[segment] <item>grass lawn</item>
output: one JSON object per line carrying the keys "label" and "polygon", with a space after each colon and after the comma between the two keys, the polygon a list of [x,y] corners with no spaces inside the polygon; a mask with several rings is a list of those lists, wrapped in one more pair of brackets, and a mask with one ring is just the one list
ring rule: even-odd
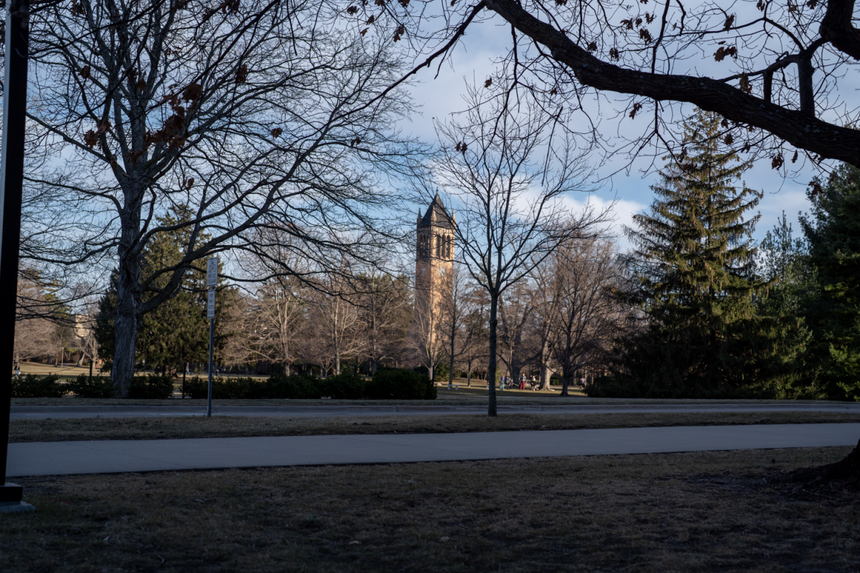
{"label": "grass lawn", "polygon": [[842,490],[802,491],[775,480],[784,470],[831,462],[846,456],[850,447],[760,451],[581,457],[523,460],[158,473],[23,479],[25,498],[39,509],[32,513],[3,515],[0,519],[0,571],[7,573],[55,571],[73,572],[157,571],[161,572],[408,571],[860,571],[860,498]]}
{"label": "grass lawn", "polygon": [[476,432],[493,431],[577,429],[666,426],[797,423],[860,423],[860,413],[775,412],[763,413],[746,413],[656,413],[590,414],[502,414],[493,418],[480,414],[406,416],[359,416],[316,418],[214,416],[210,419],[202,416],[168,417],[52,419],[30,420],[12,420],[10,424],[10,442],[62,441],[67,440],[117,440],[301,435]]}
{"label": "grass lawn", "polygon": [[[74,363],[66,363],[60,366],[50,364],[21,362],[20,367],[22,375],[32,374],[40,376],[55,375],[67,378],[74,378],[82,374],[90,375],[89,365],[77,367]],[[93,373],[96,377],[102,374],[99,369],[99,366],[94,366]]]}

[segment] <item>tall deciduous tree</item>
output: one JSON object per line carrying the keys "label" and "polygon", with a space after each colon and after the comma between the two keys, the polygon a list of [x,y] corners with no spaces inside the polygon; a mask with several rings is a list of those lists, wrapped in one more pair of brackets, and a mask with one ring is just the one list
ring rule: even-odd
{"label": "tall deciduous tree", "polygon": [[553,256],[545,260],[534,268],[530,274],[535,286],[534,297],[534,316],[533,331],[534,341],[533,360],[537,363],[539,371],[539,389],[543,391],[550,390],[550,381],[552,372],[554,349],[558,332],[557,323],[559,316],[561,300],[559,269],[557,251]]}
{"label": "tall deciduous tree", "polygon": [[40,283],[38,273],[26,272],[21,274],[18,283],[18,306],[16,316],[14,351],[13,355],[16,363],[31,358],[52,353],[52,338],[57,325],[48,318],[51,306],[44,288]]}
{"label": "tall deciduous tree", "polygon": [[508,289],[506,293],[500,299],[498,310],[499,322],[499,355],[506,368],[508,374],[514,382],[519,383],[521,371],[528,357],[527,343],[526,339],[534,308],[534,300],[535,292],[534,285],[525,279]]}
{"label": "tall deciduous tree", "polygon": [[360,326],[364,339],[364,355],[367,359],[369,372],[372,376],[384,361],[399,356],[407,342],[407,338],[413,314],[410,300],[408,279],[401,275],[391,276],[371,267],[367,272],[358,274],[355,283],[357,292],[356,303],[358,307]]}
{"label": "tall deciduous tree", "polygon": [[714,114],[700,113],[687,123],[686,143],[691,152],[683,163],[672,162],[662,175],[663,183],[651,188],[657,196],[649,213],[634,215],[635,228],[626,229],[635,248],[630,260],[641,283],[633,299],[647,314],[650,323],[647,332],[626,341],[622,362],[625,368],[616,375],[631,393],[657,397],[710,396],[731,392],[753,381],[744,379],[746,360],[741,333],[753,316],[752,295],[761,287],[754,262],[755,250],[751,237],[757,217],[745,214],[757,205],[761,193],[734,184],[748,166],[718,139],[721,119]]}
{"label": "tall deciduous tree", "polygon": [[[378,98],[398,76],[398,59],[387,43],[342,27],[338,19],[343,7],[337,2],[166,0],[118,3],[111,0],[83,0],[43,5],[31,14],[30,59],[40,72],[33,75],[31,93],[39,105],[30,106],[28,116],[34,150],[53,159],[30,172],[28,189],[35,197],[55,198],[61,189],[65,207],[56,221],[36,218],[28,253],[46,263],[81,265],[114,256],[116,301],[112,380],[124,396],[133,370],[138,333],[144,316],[175,295],[191,267],[202,267],[201,259],[229,247],[254,247],[252,229],[268,218],[288,227],[298,240],[317,248],[332,227],[343,237],[351,227],[372,227],[366,206],[384,201],[382,173],[401,161],[411,149],[390,137],[393,120],[410,108],[400,92],[390,89],[385,98]],[[189,232],[178,262],[148,274],[142,262],[147,247],[159,234],[178,230],[156,222],[175,205],[188,205],[191,218],[178,224]],[[58,240],[49,227],[59,222],[64,232]],[[54,237],[53,242],[37,246],[39,238]],[[44,212],[58,213],[54,205],[48,205]]]}
{"label": "tall deciduous tree", "polygon": [[460,359],[466,370],[467,386],[471,386],[472,373],[487,359],[487,342],[488,338],[487,323],[487,314],[489,303],[486,291],[478,285],[472,285],[465,294],[465,300],[468,310],[462,318],[462,330]]}
{"label": "tall deciduous tree", "polygon": [[623,332],[625,313],[612,291],[616,288],[621,274],[613,243],[602,237],[585,239],[572,240],[563,244],[552,257],[553,267],[554,294],[557,298],[557,316],[554,322],[554,343],[553,348],[556,360],[562,371],[562,395],[567,395],[569,387],[575,382],[576,371],[588,368],[605,367],[612,342]]}
{"label": "tall deciduous tree", "polygon": [[346,359],[357,358],[364,348],[366,341],[362,338],[359,308],[357,304],[357,294],[352,281],[351,264],[347,261],[341,259],[337,273],[327,273],[315,281],[316,287],[309,294],[310,309],[309,313],[316,335],[310,355],[315,356],[325,372],[330,365],[335,376],[341,374],[342,364]]}
{"label": "tall deciduous tree", "polygon": [[282,364],[288,376],[301,351],[301,336],[310,332],[308,321],[309,305],[308,280],[312,273],[312,261],[302,255],[300,242],[280,227],[256,228],[255,249],[250,252],[244,252],[238,261],[243,281],[257,281],[251,289],[253,296],[244,297],[245,312],[235,316],[236,328],[244,334],[230,342],[238,357],[244,353],[247,358],[266,361],[270,364]]}
{"label": "tall deciduous tree", "polygon": [[[555,117],[525,103],[521,107],[504,97],[492,98],[483,106],[480,91],[470,87],[469,107],[462,120],[437,125],[442,147],[442,156],[435,171],[440,184],[452,198],[458,212],[457,243],[466,267],[474,280],[487,292],[489,299],[489,348],[488,381],[495,381],[497,365],[498,311],[500,298],[505,291],[527,277],[532,268],[543,260],[562,242],[576,233],[584,234],[589,227],[601,219],[590,211],[582,214],[572,226],[560,226],[560,220],[570,215],[561,200],[569,193],[584,190],[584,164],[573,155],[571,147],[562,146],[561,152],[547,145],[552,137]],[[497,414],[495,386],[490,383],[488,416]]]}
{"label": "tall deciduous tree", "polygon": [[451,268],[450,284],[451,288],[449,296],[444,296],[441,305],[441,322],[439,333],[444,344],[444,351],[448,359],[448,389],[452,389],[455,372],[455,364],[457,360],[464,352],[468,352],[468,331],[466,325],[467,318],[473,310],[474,299],[471,295],[471,290],[468,281],[469,276],[460,263],[454,262]]}

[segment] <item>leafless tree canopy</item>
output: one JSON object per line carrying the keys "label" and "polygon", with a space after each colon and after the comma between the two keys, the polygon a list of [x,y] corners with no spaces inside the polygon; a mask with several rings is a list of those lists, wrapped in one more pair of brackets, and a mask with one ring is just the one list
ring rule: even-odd
{"label": "leafless tree canopy", "polygon": [[[440,59],[455,57],[450,48],[475,26],[507,24],[510,40],[507,52],[497,55],[506,62],[505,74],[540,100],[586,111],[567,127],[598,139],[609,132],[601,122],[616,113],[634,154],[653,143],[657,154],[684,153],[675,132],[680,111],[670,102],[686,102],[727,118],[721,136],[741,149],[770,156],[774,168],[789,167],[803,150],[814,163],[828,157],[860,166],[860,133],[854,127],[859,117],[852,82],[860,56],[860,33],[855,0],[819,0],[788,2],[773,0],[704,1],[590,0],[489,0],[443,3],[413,0],[403,9],[390,6],[384,34],[403,33],[420,54],[416,74],[423,66],[441,65]],[[612,94],[625,94],[619,101]]]}
{"label": "leafless tree canopy", "polygon": [[[84,0],[40,5],[31,17],[32,102],[29,113],[31,164],[26,187],[30,197],[25,257],[42,265],[116,266],[118,273],[114,381],[121,386],[133,370],[135,333],[143,315],[174,295],[184,275],[200,267],[199,259],[226,248],[256,248],[254,227],[275,226],[291,234],[318,262],[325,247],[349,247],[375,227],[370,214],[387,200],[385,178],[403,168],[414,148],[393,136],[395,120],[410,108],[402,92],[387,90],[402,73],[389,42],[346,30],[339,24],[340,4],[328,2],[253,0],[247,1],[169,0],[117,3],[112,0]],[[155,234],[171,230],[157,224],[156,217],[179,208],[189,215],[175,225],[190,229],[181,260],[172,266],[141,275],[141,253]]]}
{"label": "leafless tree canopy", "polygon": [[[438,126],[443,154],[434,171],[441,188],[446,190],[458,212],[456,231],[458,249],[473,280],[485,290],[489,297],[489,351],[488,380],[494,381],[496,372],[498,310],[501,296],[510,288],[526,278],[532,269],[551,254],[559,244],[572,237],[587,235],[591,226],[604,220],[606,213],[598,214],[588,209],[576,216],[574,225],[562,225],[561,221],[571,221],[571,212],[563,200],[572,192],[586,190],[584,180],[587,170],[570,141],[552,142],[557,118],[526,102],[514,102],[506,96],[511,93],[504,85],[499,87],[500,96],[484,101],[476,87],[469,90],[469,107],[462,117]],[[495,390],[490,384],[489,415],[496,415]]]}

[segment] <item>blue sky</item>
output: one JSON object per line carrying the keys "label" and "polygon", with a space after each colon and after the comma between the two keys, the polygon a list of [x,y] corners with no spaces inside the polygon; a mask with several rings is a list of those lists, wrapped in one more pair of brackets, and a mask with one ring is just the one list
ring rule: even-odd
{"label": "blue sky", "polygon": [[[414,101],[421,113],[413,117],[411,123],[403,126],[405,131],[429,141],[436,142],[432,121],[463,109],[462,96],[466,82],[482,83],[494,70],[492,59],[505,55],[509,33],[506,27],[495,26],[492,22],[486,22],[470,29],[464,42],[459,45],[453,57],[437,70],[437,66],[422,70],[412,91]],[[653,165],[649,157],[633,158],[620,152],[597,170],[597,176],[604,180],[590,200],[600,205],[617,200],[614,212],[617,224],[629,224],[632,214],[647,209],[654,197],[649,187],[659,180],[655,168],[663,166],[659,160]],[[809,204],[805,194],[807,184],[815,175],[815,171],[808,166],[788,176],[772,170],[769,160],[761,160],[744,175],[744,182],[748,187],[765,192],[758,208],[762,216],[754,236],[759,240],[774,226],[784,210],[797,235],[801,234],[797,218],[798,212],[808,210]],[[612,138],[617,135],[634,137],[644,125],[625,120],[622,124],[606,115],[624,109],[625,103],[613,110],[602,107],[600,131],[604,137]],[[621,238],[619,247],[625,248],[628,244]],[[584,201],[584,197],[573,197],[576,202]],[[595,155],[594,163],[600,162],[600,158]]]}

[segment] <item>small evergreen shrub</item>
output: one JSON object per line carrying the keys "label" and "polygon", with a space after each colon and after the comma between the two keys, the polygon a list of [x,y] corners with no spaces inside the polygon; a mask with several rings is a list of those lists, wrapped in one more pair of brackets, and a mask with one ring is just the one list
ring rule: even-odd
{"label": "small evergreen shrub", "polygon": [[[185,380],[185,395],[191,398],[199,399],[207,397],[207,380],[195,376],[195,377]],[[214,387],[213,392],[214,394]]]}
{"label": "small evergreen shrub", "polygon": [[431,400],[437,398],[437,390],[427,376],[410,370],[396,369],[377,370],[373,378],[366,388],[366,397],[370,399],[426,399]]}
{"label": "small evergreen shrub", "polygon": [[86,374],[82,374],[69,384],[69,389],[77,396],[83,398],[113,398],[116,394],[116,390],[109,377],[90,377]]}
{"label": "small evergreen shrub", "polygon": [[434,370],[434,381],[441,382],[447,382],[449,379],[449,375],[450,371],[448,363],[439,363]]}
{"label": "small evergreen shrub", "polygon": [[132,378],[129,387],[128,398],[135,399],[163,399],[171,397],[173,392],[173,377],[164,375],[153,375],[151,376],[136,376]]}
{"label": "small evergreen shrub", "polygon": [[[213,378],[213,399],[243,399],[264,397],[264,391],[262,387],[265,383],[246,376],[246,378]],[[192,398],[205,399],[208,395],[208,378],[195,377],[185,382],[185,393]]]}
{"label": "small evergreen shrub", "polygon": [[22,378],[16,379],[12,378],[12,397],[50,398],[61,397],[70,391],[70,386],[59,382],[57,376],[53,375],[42,377],[32,374],[27,374]]}
{"label": "small evergreen shrub", "polygon": [[317,399],[325,394],[320,394],[316,386],[317,379],[301,375],[297,375],[287,376],[282,374],[270,377],[263,385],[261,395],[254,397],[280,399]]}
{"label": "small evergreen shrub", "polygon": [[325,397],[333,399],[360,399],[365,397],[366,382],[363,378],[351,372],[345,372],[338,375],[314,380],[315,389],[314,394],[318,394],[313,398],[320,398]]}

